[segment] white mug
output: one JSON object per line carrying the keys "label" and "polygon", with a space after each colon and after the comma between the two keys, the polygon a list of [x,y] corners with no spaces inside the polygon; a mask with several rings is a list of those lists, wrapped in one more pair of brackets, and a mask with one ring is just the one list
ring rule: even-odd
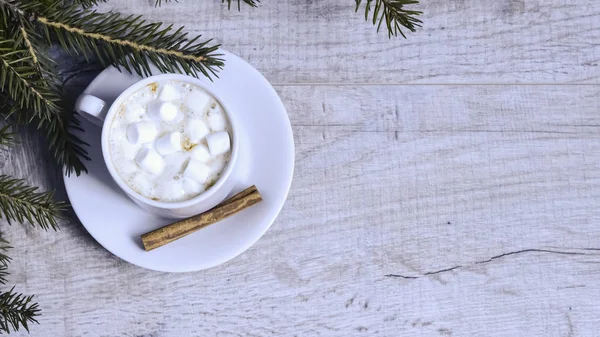
{"label": "white mug", "polygon": [[[231,192],[235,184],[235,170],[239,149],[239,135],[235,115],[227,106],[225,102],[200,80],[190,76],[178,74],[163,74],[148,77],[137,82],[121,93],[109,107],[106,102],[94,96],[83,93],[76,102],[75,110],[91,122],[102,127],[101,145],[104,160],[110,174],[118,186],[138,205],[145,210],[164,217],[173,218],[186,218],[207,211],[222,202]],[[192,84],[202,88],[220,103],[228,117],[231,127],[231,136],[232,142],[230,160],[220,177],[213,186],[194,198],[177,202],[166,202],[156,201],[143,196],[133,190],[130,186],[125,183],[118,173],[110,157],[109,140],[110,126],[122,102],[137,91],[150,83],[171,80],[179,81]]]}

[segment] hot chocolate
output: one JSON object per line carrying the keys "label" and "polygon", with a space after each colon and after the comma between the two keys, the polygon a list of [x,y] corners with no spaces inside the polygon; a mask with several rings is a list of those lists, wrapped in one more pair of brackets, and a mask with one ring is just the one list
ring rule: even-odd
{"label": "hot chocolate", "polygon": [[124,100],[111,124],[109,137],[111,159],[119,175],[134,191],[147,198],[163,202],[174,202],[187,200],[196,197],[212,186],[220,177],[228,163],[231,151],[231,128],[226,113],[218,101],[203,89],[195,85],[181,81],[165,81],[152,83],[137,91]]}

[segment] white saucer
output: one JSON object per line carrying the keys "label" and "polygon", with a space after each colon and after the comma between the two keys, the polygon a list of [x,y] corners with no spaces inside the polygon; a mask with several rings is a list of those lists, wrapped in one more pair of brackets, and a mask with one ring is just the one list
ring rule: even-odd
{"label": "white saucer", "polygon": [[[246,112],[238,120],[242,127],[239,159],[240,184],[234,188],[233,194],[255,184],[263,197],[263,201],[227,219],[153,251],[147,252],[142,248],[140,235],[174,221],[161,218],[144,211],[132,202],[113,181],[103,161],[100,143],[100,128],[85,121],[81,125],[85,131],[79,136],[90,145],[88,150],[91,161],[86,164],[90,174],[65,177],[66,190],[75,213],[90,234],[110,252],[128,262],[149,269],[168,272],[178,272],[195,271],[212,267],[228,261],[248,249],[268,230],[283,206],[291,184],[294,164],[294,146],[291,125],[284,106],[274,89],[257,70],[240,58],[228,52],[221,50],[224,55],[225,67],[214,82],[202,77],[230,106],[238,105],[234,110]],[[110,67],[99,74],[86,89],[85,93],[94,95],[110,103],[126,88],[141,78]]]}

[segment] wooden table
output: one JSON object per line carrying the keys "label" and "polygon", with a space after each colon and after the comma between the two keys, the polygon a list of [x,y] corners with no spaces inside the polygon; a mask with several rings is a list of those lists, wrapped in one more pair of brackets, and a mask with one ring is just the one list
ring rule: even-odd
{"label": "wooden table", "polygon": [[[183,25],[191,32],[211,37],[258,68],[276,88],[289,112],[296,145],[296,169],[290,196],[282,212],[268,233],[246,253],[219,267],[195,273],[167,274],[142,269],[122,261],[99,246],[76,220],[63,222],[59,232],[45,232],[22,225],[2,226],[14,248],[9,282],[25,293],[35,293],[44,314],[31,329],[32,336],[391,336],[600,336],[600,1],[582,0],[575,4],[564,0],[422,1],[424,28],[407,39],[389,39],[353,13],[352,0],[294,1],[264,1],[259,8],[229,11],[217,0],[182,0],[155,9],[151,0],[113,1],[103,7]],[[38,139],[30,136],[11,152],[2,152],[2,170],[65,196],[61,177]]]}

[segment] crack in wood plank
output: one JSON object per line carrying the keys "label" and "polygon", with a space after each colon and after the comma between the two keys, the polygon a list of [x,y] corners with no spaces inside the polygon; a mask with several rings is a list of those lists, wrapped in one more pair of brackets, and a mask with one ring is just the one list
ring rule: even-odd
{"label": "crack in wood plank", "polygon": [[438,270],[436,271],[426,272],[423,274],[424,276],[433,275],[450,271],[463,267],[461,265],[457,265],[449,268]]}
{"label": "crack in wood plank", "polygon": [[568,328],[568,332],[567,337],[571,337],[574,336],[574,327],[570,316],[569,313],[566,313],[565,315],[567,319]]}
{"label": "crack in wood plank", "polygon": [[[425,272],[420,275],[415,276],[415,275],[390,274],[386,274],[385,277],[395,278],[410,279],[416,279],[429,276],[448,272],[462,268],[480,264],[488,263],[498,259],[501,259],[508,256],[527,253],[546,253],[564,255],[593,255],[586,253],[582,252],[564,251],[560,250],[540,249],[530,248],[532,249],[524,249],[505,253],[493,256],[487,259],[473,262],[471,265],[457,265],[450,267],[432,271]],[[589,251],[600,251],[600,248],[579,248],[580,250]]]}
{"label": "crack in wood plank", "polygon": [[386,277],[398,278],[407,279],[416,279],[420,277],[418,276],[408,276],[397,274],[387,274]]}
{"label": "crack in wood plank", "polygon": [[537,249],[524,249],[518,251],[510,252],[494,256],[486,260],[480,261],[475,262],[475,264],[481,264],[490,262],[494,260],[502,258],[508,256],[518,254],[534,252],[543,253],[549,253],[567,255],[587,255],[586,253],[576,252],[570,252],[557,250]]}

